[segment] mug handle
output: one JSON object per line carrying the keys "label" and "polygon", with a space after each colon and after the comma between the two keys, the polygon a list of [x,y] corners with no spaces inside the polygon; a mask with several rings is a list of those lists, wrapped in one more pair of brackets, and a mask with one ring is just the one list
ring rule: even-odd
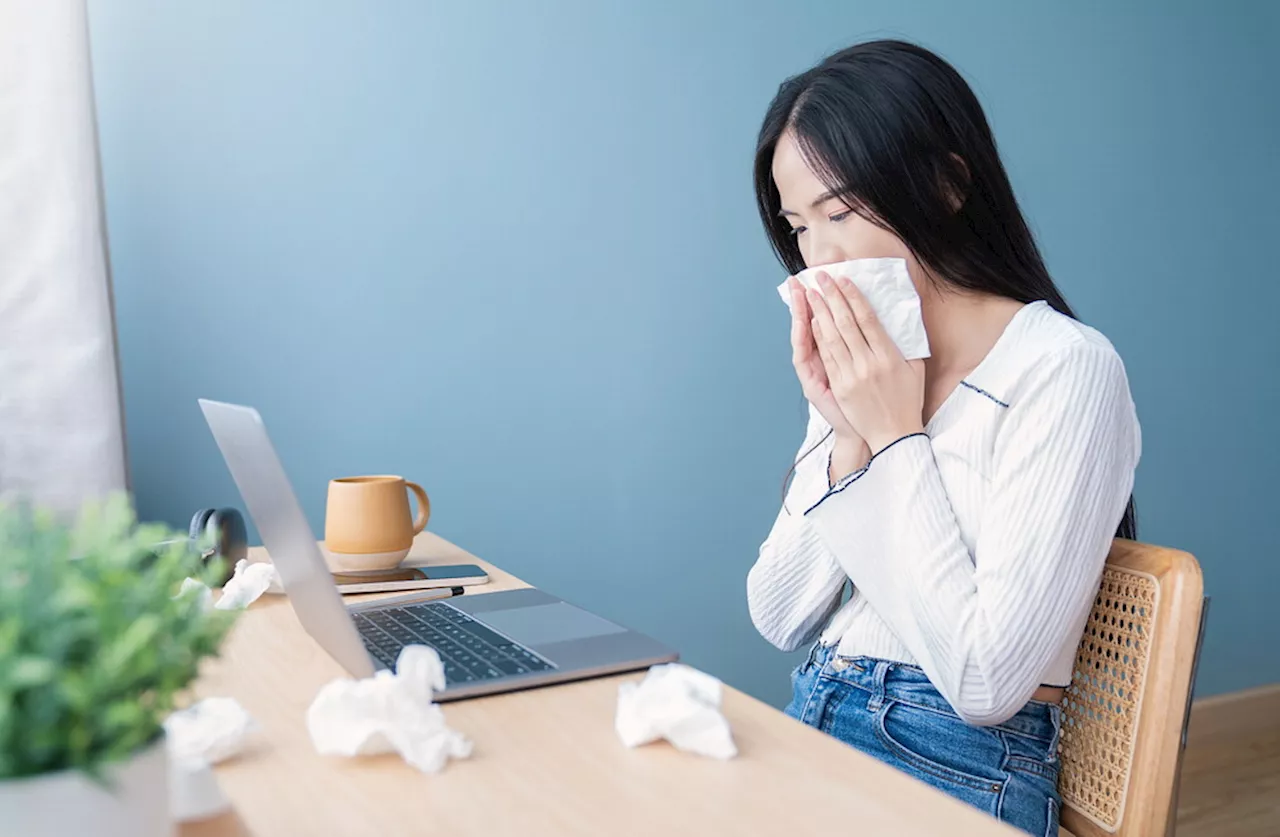
{"label": "mug handle", "polygon": [[413,534],[421,533],[424,530],[430,515],[430,502],[428,496],[422,487],[417,483],[406,481],[406,487],[413,492],[417,499],[418,503],[418,512],[413,524]]}

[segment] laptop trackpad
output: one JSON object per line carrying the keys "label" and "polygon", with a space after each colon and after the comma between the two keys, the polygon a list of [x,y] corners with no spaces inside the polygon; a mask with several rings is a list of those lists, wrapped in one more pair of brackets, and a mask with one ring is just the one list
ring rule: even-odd
{"label": "laptop trackpad", "polygon": [[616,633],[624,633],[626,629],[565,602],[557,602],[548,604],[505,610],[490,611],[476,615],[480,620],[514,640],[528,646],[541,645]]}

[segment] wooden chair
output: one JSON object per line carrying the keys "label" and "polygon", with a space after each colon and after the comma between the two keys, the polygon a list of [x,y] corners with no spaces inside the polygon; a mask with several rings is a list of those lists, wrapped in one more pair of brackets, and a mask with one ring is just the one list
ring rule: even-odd
{"label": "wooden chair", "polygon": [[1059,787],[1064,802],[1061,818],[1063,829],[1078,837],[1127,837],[1171,834],[1176,810],[1176,793],[1194,678],[1207,604],[1200,567],[1191,554],[1117,539],[1108,558],[1098,595],[1077,655],[1072,683],[1065,694],[1060,751],[1062,766]]}

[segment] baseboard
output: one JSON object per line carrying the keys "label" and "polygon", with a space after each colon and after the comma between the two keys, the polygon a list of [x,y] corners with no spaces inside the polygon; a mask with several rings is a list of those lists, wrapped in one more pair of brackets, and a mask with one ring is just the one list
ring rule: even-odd
{"label": "baseboard", "polygon": [[1188,731],[1188,750],[1194,749],[1198,746],[1214,746],[1228,740],[1257,737],[1261,734],[1280,734],[1280,682],[1259,687],[1204,698],[1193,702]]}

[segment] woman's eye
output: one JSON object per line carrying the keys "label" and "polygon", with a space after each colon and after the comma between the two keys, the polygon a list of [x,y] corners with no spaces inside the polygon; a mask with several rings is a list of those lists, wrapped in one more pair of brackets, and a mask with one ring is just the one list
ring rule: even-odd
{"label": "woman's eye", "polygon": [[789,232],[792,237],[796,237],[807,230],[807,227],[801,226],[791,228]]}
{"label": "woman's eye", "polygon": [[848,210],[829,216],[829,220],[835,223],[841,222],[847,219],[852,214],[852,210]]}

